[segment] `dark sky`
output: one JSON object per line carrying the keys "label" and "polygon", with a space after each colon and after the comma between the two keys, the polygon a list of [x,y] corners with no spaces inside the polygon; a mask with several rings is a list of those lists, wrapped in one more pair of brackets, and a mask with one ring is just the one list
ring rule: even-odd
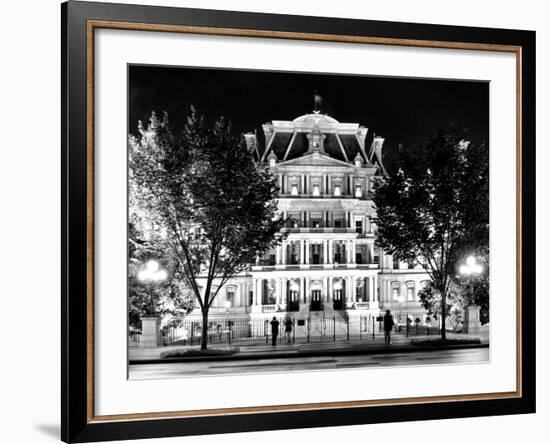
{"label": "dark sky", "polygon": [[341,122],[358,123],[369,128],[368,142],[374,133],[386,139],[384,151],[387,156],[394,157],[399,143],[406,147],[414,146],[429,138],[437,129],[455,123],[468,128],[473,142],[489,141],[489,84],[485,82],[359,76],[353,75],[312,74],[277,72],[132,65],[129,69],[129,131],[135,134],[138,120],[146,121],[153,110],[157,112],[167,111],[173,128],[180,129],[191,104],[211,122],[222,115],[231,121],[238,132],[260,131],[261,124],[273,120],[291,120],[313,110],[313,94],[315,90],[324,98],[321,111]]}

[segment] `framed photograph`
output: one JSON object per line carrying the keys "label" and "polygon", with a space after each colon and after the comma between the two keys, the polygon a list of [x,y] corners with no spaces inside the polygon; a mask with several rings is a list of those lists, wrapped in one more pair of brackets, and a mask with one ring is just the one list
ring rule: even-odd
{"label": "framed photograph", "polygon": [[81,442],[527,413],[535,412],[535,32],[525,31],[68,1],[62,5],[62,440]]}

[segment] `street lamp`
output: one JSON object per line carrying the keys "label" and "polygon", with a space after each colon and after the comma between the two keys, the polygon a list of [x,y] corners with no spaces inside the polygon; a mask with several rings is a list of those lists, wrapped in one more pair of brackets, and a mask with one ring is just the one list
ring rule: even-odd
{"label": "street lamp", "polygon": [[473,278],[480,275],[483,271],[483,265],[478,263],[473,255],[470,255],[466,260],[459,268],[459,273],[466,278],[467,283],[468,295],[469,298],[468,305],[465,310],[465,317],[463,321],[463,333],[474,333],[478,332],[480,327],[479,316],[479,308],[474,302],[474,297],[472,283]]}
{"label": "street lamp", "polygon": [[477,263],[475,257],[471,255],[466,259],[465,263],[460,266],[459,269],[460,274],[467,276],[477,275],[481,274],[483,270],[483,266]]}
{"label": "street lamp", "polygon": [[469,299],[469,303],[473,305],[473,299],[472,278],[479,275],[483,272],[483,267],[481,264],[477,263],[476,259],[472,254],[466,258],[466,262],[459,266],[459,272],[462,276],[466,277],[467,281]]}
{"label": "street lamp", "polygon": [[[138,280],[147,284],[153,284],[167,280],[168,274],[166,270],[160,267],[158,261],[152,259],[147,261],[143,268],[138,272],[137,277]],[[150,299],[149,301],[150,305],[149,310],[151,315],[154,315],[155,309],[153,299],[153,292],[150,288],[149,295]]]}

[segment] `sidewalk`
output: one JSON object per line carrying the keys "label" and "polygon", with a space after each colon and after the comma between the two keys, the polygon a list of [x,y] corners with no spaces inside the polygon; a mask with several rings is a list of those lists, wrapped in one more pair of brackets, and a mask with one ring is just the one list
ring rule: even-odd
{"label": "sidewalk", "polygon": [[[170,346],[151,348],[135,348],[129,350],[129,360],[131,365],[140,364],[150,364],[160,362],[166,363],[171,362],[225,361],[235,360],[268,359],[306,357],[338,355],[402,353],[408,353],[444,350],[451,350],[473,348],[485,348],[489,346],[487,335],[475,335],[481,338],[481,344],[433,346],[423,346],[411,345],[410,340],[416,338],[420,339],[426,336],[418,336],[406,337],[402,335],[393,335],[391,345],[384,344],[384,339],[381,334],[374,339],[325,341],[315,340],[308,342],[292,343],[278,342],[276,346],[264,342],[250,343],[235,342],[231,345],[237,347],[241,350],[233,355],[215,356],[201,356],[174,358],[161,360],[159,355],[163,352],[176,349],[197,348],[197,346]],[[217,343],[211,346],[216,347]]]}

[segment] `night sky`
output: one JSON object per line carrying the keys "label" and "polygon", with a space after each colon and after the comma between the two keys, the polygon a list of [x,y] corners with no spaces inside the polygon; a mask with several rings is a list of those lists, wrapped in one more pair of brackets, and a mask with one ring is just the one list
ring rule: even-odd
{"label": "night sky", "polygon": [[167,110],[172,126],[177,131],[182,125],[191,104],[211,122],[222,115],[232,122],[237,132],[261,131],[261,124],[273,120],[292,120],[301,115],[312,112],[314,107],[313,96],[315,90],[323,99],[321,111],[341,122],[358,123],[370,129],[367,138],[369,144],[373,133],[385,138],[384,154],[389,161],[396,156],[398,144],[403,144],[403,149],[420,144],[432,136],[437,129],[453,123],[468,128],[473,142],[489,141],[489,86],[487,82],[378,77],[348,75],[314,74],[256,71],[132,65],[129,69],[129,132],[136,134],[138,120],[146,122],[152,110],[159,113]]}

